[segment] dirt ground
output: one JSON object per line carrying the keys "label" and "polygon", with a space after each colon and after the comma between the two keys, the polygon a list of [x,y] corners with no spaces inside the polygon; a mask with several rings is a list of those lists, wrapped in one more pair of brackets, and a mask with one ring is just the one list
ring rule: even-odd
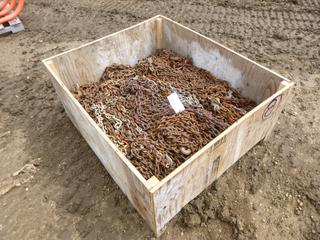
{"label": "dirt ground", "polygon": [[48,74],[40,60],[127,27],[158,14],[163,14],[212,38],[293,80],[296,84],[291,101],[283,112],[269,141],[260,143],[198,197],[190,203],[171,221],[161,239],[320,239],[320,113],[319,109],[320,83],[320,0],[268,0],[260,1],[246,0],[194,1],[193,3],[181,0],[165,1],[115,1],[63,0],[50,1],[40,0],[27,4],[21,16],[27,31],[0,37],[0,239],[153,239],[153,234],[105,170],[100,162],[68,118],[54,91]]}

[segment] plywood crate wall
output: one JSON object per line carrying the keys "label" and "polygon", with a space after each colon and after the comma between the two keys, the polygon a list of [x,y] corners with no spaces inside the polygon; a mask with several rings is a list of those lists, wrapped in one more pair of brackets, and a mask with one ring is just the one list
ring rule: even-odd
{"label": "plywood crate wall", "polygon": [[[156,16],[139,24],[42,61],[51,74],[54,87],[69,117],[101,161],[111,176],[158,237],[163,231],[167,223],[190,201],[198,195],[256,144],[267,137],[271,132],[289,96],[293,83],[287,79],[272,71],[206,37],[163,16]],[[214,76],[227,81],[245,97],[255,100],[258,105],[228,128],[171,173],[160,181],[155,177],[146,180],[124,155],[98,126],[73,96],[71,92],[81,85],[98,81],[107,66],[115,63],[119,64],[134,65],[139,60],[147,57],[157,49],[169,49],[181,55],[190,57],[195,65],[211,72]]]}

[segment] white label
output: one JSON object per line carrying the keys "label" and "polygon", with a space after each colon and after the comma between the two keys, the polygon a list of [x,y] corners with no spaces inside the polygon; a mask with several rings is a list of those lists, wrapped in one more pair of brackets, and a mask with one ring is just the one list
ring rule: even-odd
{"label": "white label", "polygon": [[175,92],[174,92],[167,97],[167,98],[171,106],[175,112],[176,113],[177,113],[181,112],[185,110],[185,108],[180,99],[177,93]]}

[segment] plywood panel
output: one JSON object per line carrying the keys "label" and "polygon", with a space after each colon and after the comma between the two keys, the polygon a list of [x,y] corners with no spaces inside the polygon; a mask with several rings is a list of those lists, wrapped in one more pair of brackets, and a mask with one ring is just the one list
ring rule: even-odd
{"label": "plywood panel", "polygon": [[88,44],[76,49],[71,50],[63,54],[58,55],[46,60],[51,60],[55,65],[56,63],[58,73],[62,81],[69,90],[73,90],[80,85],[97,81],[100,79],[106,67],[115,64],[134,65],[139,60],[148,56],[157,49],[158,42],[157,35],[157,22],[154,18],[124,30]]}

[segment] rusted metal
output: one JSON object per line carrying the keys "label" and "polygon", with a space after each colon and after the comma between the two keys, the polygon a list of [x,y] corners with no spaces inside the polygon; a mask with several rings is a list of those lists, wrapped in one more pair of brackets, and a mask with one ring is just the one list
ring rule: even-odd
{"label": "rusted metal", "polygon": [[[99,82],[81,86],[73,94],[89,114],[142,174],[147,179],[153,176],[162,179],[229,126],[257,105],[254,101],[244,98],[225,81],[219,80],[206,70],[195,67],[189,58],[181,57],[170,51],[162,50],[156,52],[149,57],[140,61],[134,66],[114,65],[107,67]],[[185,106],[185,111],[175,114],[166,97],[175,91]]]}

